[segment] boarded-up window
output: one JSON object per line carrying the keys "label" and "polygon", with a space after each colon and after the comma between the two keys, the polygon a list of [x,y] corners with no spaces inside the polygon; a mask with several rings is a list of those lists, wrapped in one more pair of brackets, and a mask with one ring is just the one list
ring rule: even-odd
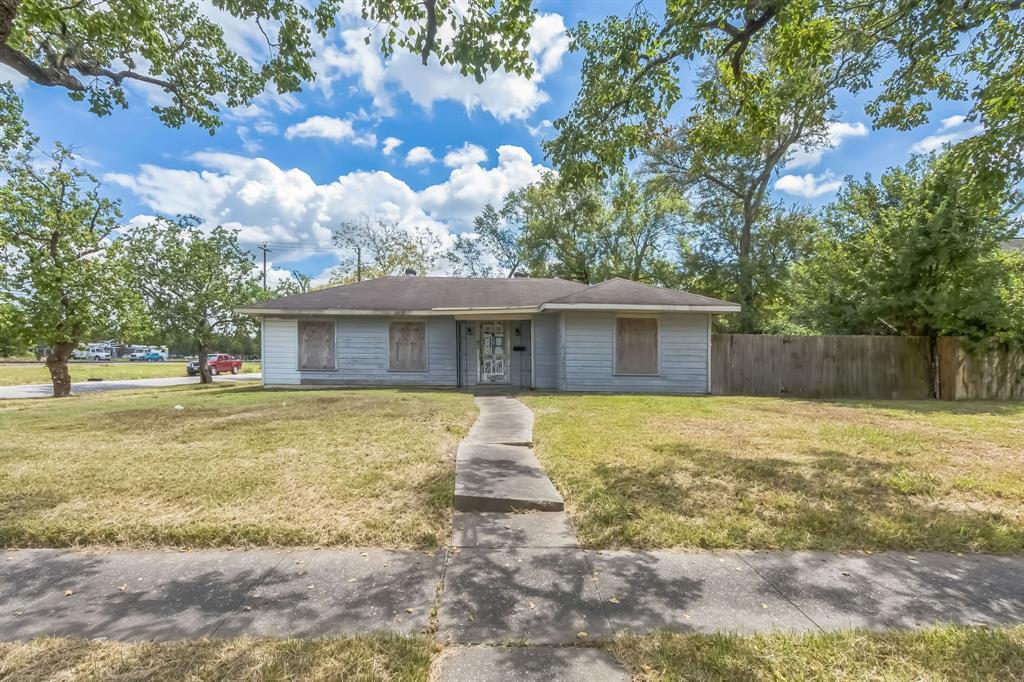
{"label": "boarded-up window", "polygon": [[394,371],[427,371],[426,330],[426,322],[396,321],[390,324],[389,331],[389,370]]}
{"label": "boarded-up window", "polygon": [[298,348],[300,370],[335,370],[335,323],[331,321],[299,321],[298,326],[299,343]]}
{"label": "boarded-up window", "polygon": [[616,320],[616,345],[615,372],[619,374],[658,374],[658,323],[656,318],[631,318],[623,317]]}

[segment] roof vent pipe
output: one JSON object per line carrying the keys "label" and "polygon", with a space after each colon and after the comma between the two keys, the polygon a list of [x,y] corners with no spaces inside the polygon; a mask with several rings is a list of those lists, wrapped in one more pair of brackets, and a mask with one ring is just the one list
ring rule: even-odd
{"label": "roof vent pipe", "polygon": [[412,268],[407,268],[404,273],[406,277],[407,276],[414,277],[418,274],[416,270]]}

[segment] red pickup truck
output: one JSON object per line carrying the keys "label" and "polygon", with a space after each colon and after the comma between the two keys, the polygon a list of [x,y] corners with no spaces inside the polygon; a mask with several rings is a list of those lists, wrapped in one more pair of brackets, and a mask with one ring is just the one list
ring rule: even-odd
{"label": "red pickup truck", "polygon": [[[242,364],[241,360],[228,354],[208,354],[207,358],[207,362],[211,376],[226,372],[233,374],[238,374],[241,370]],[[186,369],[188,376],[196,376],[200,372],[198,360],[194,360],[187,363]]]}

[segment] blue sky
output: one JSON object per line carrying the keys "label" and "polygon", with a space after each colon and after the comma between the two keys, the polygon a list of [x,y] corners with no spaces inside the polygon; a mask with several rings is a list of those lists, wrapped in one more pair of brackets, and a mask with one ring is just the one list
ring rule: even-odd
{"label": "blue sky", "polygon": [[[501,73],[480,85],[436,64],[424,68],[413,55],[402,54],[385,63],[375,49],[362,43],[367,28],[353,15],[320,46],[316,80],[295,96],[264,95],[249,109],[223,112],[224,124],[213,137],[191,124],[179,130],[166,129],[149,109],[162,95],[148,86],[132,87],[129,109],[100,119],[56,90],[37,87],[15,79],[34,131],[46,141],[59,140],[76,146],[91,171],[103,178],[108,192],[121,198],[126,221],[158,214],[195,213],[210,225],[221,223],[238,227],[245,243],[271,242],[272,280],[294,269],[320,277],[341,255],[330,245],[330,230],[341,221],[367,213],[387,215],[408,225],[427,227],[443,238],[466,230],[485,202],[499,202],[505,193],[537,179],[547,163],[539,144],[551,132],[548,122],[566,113],[576,94],[581,56],[568,53],[564,30],[581,19],[596,20],[607,14],[629,12],[634,2],[541,2],[530,45],[537,72],[532,80]],[[971,132],[972,126],[962,122],[966,104],[936,102],[929,123],[912,131],[872,130],[863,108],[868,96],[840,98],[833,138],[835,148],[804,153],[774,181],[773,195],[817,206],[830,200],[846,175],[880,174],[886,167],[904,164],[913,151],[928,151]],[[261,40],[250,27],[229,17],[220,17],[229,41],[238,51],[259,58]]]}

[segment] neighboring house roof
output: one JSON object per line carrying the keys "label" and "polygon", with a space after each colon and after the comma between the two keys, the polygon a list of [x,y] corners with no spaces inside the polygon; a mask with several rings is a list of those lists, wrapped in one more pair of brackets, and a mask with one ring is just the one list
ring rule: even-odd
{"label": "neighboring house roof", "polygon": [[429,315],[507,312],[523,313],[570,309],[635,310],[698,310],[704,312],[738,312],[738,305],[681,291],[661,288],[618,278],[594,286],[561,279],[527,278],[474,278],[405,276],[379,278],[285,297],[241,307],[238,312],[259,315],[380,314],[410,314]]}
{"label": "neighboring house roof", "polygon": [[1012,251],[1017,250],[1024,251],[1024,238],[1013,238],[1001,244],[1001,248],[1006,251]]}

